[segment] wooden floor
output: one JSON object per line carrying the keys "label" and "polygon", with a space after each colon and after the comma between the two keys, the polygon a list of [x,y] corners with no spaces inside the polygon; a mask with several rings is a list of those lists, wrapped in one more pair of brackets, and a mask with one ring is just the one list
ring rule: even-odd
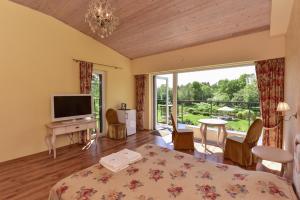
{"label": "wooden floor", "polygon": [[[50,188],[57,182],[75,172],[88,167],[98,162],[101,157],[124,148],[128,148],[133,149],[146,143],[152,143],[170,148],[172,148],[172,144],[168,144],[159,136],[155,136],[145,131],[128,137],[126,141],[117,141],[106,138],[102,138],[98,141],[98,145],[93,144],[87,150],[82,150],[83,146],[76,144],[64,147],[58,149],[57,153],[57,157],[55,160],[46,152],[44,152],[10,161],[5,162],[0,164],[0,199],[2,200],[6,199],[39,200],[47,199]],[[233,164],[228,161],[223,161],[223,157],[219,154],[207,155],[196,151],[194,152],[185,152],[188,153],[193,154],[197,157],[202,157],[213,161]]]}

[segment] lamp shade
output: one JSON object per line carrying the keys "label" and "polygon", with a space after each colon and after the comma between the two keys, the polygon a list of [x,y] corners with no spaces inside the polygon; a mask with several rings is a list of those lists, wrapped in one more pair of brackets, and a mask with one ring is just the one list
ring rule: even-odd
{"label": "lamp shade", "polygon": [[285,112],[289,110],[290,110],[290,109],[289,105],[285,102],[279,102],[277,108],[277,112]]}

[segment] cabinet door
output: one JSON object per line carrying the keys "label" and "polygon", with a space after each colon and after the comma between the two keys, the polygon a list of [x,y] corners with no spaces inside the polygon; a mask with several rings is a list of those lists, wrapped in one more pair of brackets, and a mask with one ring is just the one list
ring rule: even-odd
{"label": "cabinet door", "polygon": [[117,110],[118,120],[122,123],[126,123],[125,111],[121,110]]}
{"label": "cabinet door", "polygon": [[127,130],[128,135],[135,134],[136,132],[136,111],[134,110],[128,110],[130,111],[126,111],[126,115],[125,116],[126,120],[126,124]]}

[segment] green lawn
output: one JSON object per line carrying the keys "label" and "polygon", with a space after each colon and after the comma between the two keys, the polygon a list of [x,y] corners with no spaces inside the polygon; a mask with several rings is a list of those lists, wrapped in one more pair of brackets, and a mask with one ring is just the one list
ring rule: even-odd
{"label": "green lawn", "polygon": [[[227,129],[230,130],[240,131],[245,132],[247,131],[249,127],[249,123],[248,120],[241,119],[237,119],[233,121],[228,121],[228,123],[226,126]],[[185,124],[199,125],[199,124],[198,120],[201,119],[208,118],[212,118],[212,117],[199,114],[195,115],[190,113],[185,113],[183,117]],[[161,115],[161,111],[159,109],[158,112],[158,121],[161,122],[165,122],[165,120],[164,116]],[[181,118],[179,120],[181,123]]]}
{"label": "green lawn", "polygon": [[[239,119],[232,121],[228,121],[228,124],[226,126],[228,130],[244,131],[242,132],[244,132],[248,130],[249,126],[249,122],[246,120],[240,119]],[[183,116],[184,121],[188,121],[192,122],[193,125],[197,125],[199,124],[198,120],[208,118],[212,118],[209,116],[200,115],[196,115],[189,113],[188,114],[184,114],[184,118]]]}

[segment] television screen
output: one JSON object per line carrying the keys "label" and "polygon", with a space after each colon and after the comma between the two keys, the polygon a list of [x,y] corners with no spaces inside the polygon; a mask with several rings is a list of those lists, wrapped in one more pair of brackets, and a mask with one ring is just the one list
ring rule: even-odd
{"label": "television screen", "polygon": [[78,118],[87,116],[92,114],[92,99],[91,95],[77,95],[79,96],[73,95],[74,96],[69,95],[71,96],[53,96],[52,103],[52,110],[53,120],[62,119],[62,120],[66,119]]}

